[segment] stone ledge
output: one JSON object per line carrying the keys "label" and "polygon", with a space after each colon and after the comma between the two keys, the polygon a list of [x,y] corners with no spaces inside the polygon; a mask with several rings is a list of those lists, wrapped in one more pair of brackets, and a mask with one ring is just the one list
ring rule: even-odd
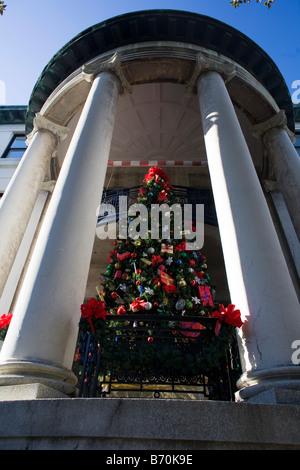
{"label": "stone ledge", "polygon": [[153,450],[240,449],[300,449],[300,435],[299,431],[300,413],[300,405],[273,405],[193,400],[133,399],[106,398],[102,399],[73,398],[39,399],[0,402],[1,425],[0,430],[0,449],[37,449],[62,450],[66,449],[129,450]]}

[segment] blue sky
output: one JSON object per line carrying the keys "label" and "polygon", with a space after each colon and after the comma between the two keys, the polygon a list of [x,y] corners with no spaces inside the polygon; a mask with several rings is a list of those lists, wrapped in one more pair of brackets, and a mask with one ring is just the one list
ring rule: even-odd
{"label": "blue sky", "polygon": [[300,0],[275,0],[275,4],[269,10],[261,4],[256,4],[255,0],[236,9],[231,6],[229,0],[154,0],[150,1],[136,0],[113,0],[109,1],[93,0],[32,0],[28,3],[24,0],[6,0],[7,6],[5,14],[0,17],[0,104],[15,105],[27,105],[32,90],[41,72],[55,53],[67,42],[83,30],[95,24],[117,15],[134,11],[161,8],[191,11],[213,17],[230,25],[247,35],[266,51],[276,64],[284,77],[291,94],[296,91],[292,87],[293,82],[298,80],[300,85],[300,34],[299,30],[300,10]]}

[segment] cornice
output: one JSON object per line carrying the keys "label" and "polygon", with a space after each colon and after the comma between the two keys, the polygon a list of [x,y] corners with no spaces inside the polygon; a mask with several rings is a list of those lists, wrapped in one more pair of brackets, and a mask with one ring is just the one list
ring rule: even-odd
{"label": "cornice", "polygon": [[45,67],[34,88],[30,98],[26,120],[27,133],[31,131],[35,114],[40,111],[44,103],[54,90],[69,76],[76,70],[96,57],[106,52],[113,51],[123,46],[143,42],[158,41],[162,42],[169,41],[193,44],[216,52],[228,58],[243,67],[257,80],[264,86],[276,102],[279,108],[285,111],[289,128],[294,131],[294,120],[293,107],[287,86],[275,63],[262,49],[249,38],[232,27],[212,18],[194,13],[172,10],[150,10],[129,13],[116,17],[95,25],[82,32],[60,49]]}

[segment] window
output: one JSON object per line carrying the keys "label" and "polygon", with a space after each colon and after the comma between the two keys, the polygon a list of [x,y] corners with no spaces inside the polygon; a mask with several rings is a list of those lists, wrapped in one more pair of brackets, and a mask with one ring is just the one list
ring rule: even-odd
{"label": "window", "polygon": [[295,136],[296,140],[295,143],[295,147],[300,157],[300,134],[296,134]]}
{"label": "window", "polygon": [[22,134],[22,135],[15,134],[9,144],[7,148],[2,157],[3,158],[14,158],[18,159],[22,158],[22,157],[24,153],[27,148],[25,141],[26,140],[26,136]]}

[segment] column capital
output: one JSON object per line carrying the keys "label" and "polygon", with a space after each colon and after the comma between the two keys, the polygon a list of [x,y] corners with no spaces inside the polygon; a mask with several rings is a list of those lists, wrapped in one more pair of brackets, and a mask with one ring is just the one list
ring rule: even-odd
{"label": "column capital", "polygon": [[101,59],[96,59],[89,63],[84,65],[82,70],[84,78],[91,83],[97,75],[103,72],[109,72],[117,76],[120,81],[121,85],[121,89],[120,93],[123,94],[126,92],[130,94],[132,93],[132,88],[125,76],[125,75],[121,66],[121,60],[119,54],[115,53],[114,55],[105,60]]}
{"label": "column capital", "polygon": [[63,126],[57,124],[44,117],[44,116],[39,113],[37,113],[33,121],[34,125],[32,132],[27,136],[26,143],[28,146],[35,133],[42,130],[45,130],[51,133],[56,137],[58,141],[63,140],[65,139],[69,131],[69,129]]}
{"label": "column capital", "polygon": [[199,53],[196,57],[195,66],[193,74],[191,78],[186,87],[187,93],[196,93],[196,85],[197,81],[201,74],[211,71],[214,71],[220,74],[223,78],[225,82],[228,82],[235,76],[236,72],[234,65],[230,63],[205,57],[203,54]]}
{"label": "column capital", "polygon": [[262,137],[264,139],[267,133],[271,130],[276,129],[274,128],[284,129],[287,133],[293,144],[294,142],[294,134],[288,129],[287,124],[287,120],[286,115],[284,110],[280,110],[279,112],[266,121],[253,126],[252,131],[253,135],[258,138]]}

